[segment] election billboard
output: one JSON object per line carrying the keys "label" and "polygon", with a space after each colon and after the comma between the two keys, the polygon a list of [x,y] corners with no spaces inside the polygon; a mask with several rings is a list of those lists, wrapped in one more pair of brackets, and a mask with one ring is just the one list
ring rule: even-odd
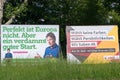
{"label": "election billboard", "polygon": [[118,26],[116,25],[104,25],[102,26],[68,26],[66,27],[67,43],[67,60],[70,61],[81,63],[108,63],[112,61],[112,59],[119,59],[119,51],[118,34]]}
{"label": "election billboard", "polygon": [[[54,47],[52,47],[52,49],[51,48],[50,45],[54,44],[50,42],[49,43],[46,36],[48,35],[48,36],[52,34],[54,36],[54,40],[57,47],[59,46],[59,25],[1,25],[1,60],[2,62],[5,58],[5,57],[9,58],[10,56],[11,55],[6,55],[8,49],[10,49],[10,52],[8,53],[12,53],[12,58],[15,59],[29,59],[38,58],[39,55],[40,58],[44,58],[49,55],[46,50],[48,50],[49,47],[51,50],[51,53],[50,55],[53,57],[58,57],[58,54],[56,53],[53,55],[52,56],[52,52],[56,52],[54,51],[52,51],[53,48],[54,50]],[[59,51],[58,47],[57,50],[58,51]]]}

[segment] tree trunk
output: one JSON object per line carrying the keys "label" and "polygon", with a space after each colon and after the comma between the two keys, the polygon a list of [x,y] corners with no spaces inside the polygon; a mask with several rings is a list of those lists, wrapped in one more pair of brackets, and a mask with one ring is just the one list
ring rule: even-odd
{"label": "tree trunk", "polygon": [[0,26],[2,23],[3,11],[3,7],[5,0],[0,0]]}

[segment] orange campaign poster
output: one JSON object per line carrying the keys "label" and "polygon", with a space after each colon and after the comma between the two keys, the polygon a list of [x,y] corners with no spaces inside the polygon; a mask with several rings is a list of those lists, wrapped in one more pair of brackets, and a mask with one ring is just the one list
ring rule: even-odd
{"label": "orange campaign poster", "polygon": [[67,60],[70,61],[80,63],[108,63],[112,61],[112,60],[116,60],[119,59],[119,51],[118,34],[118,26],[116,25],[106,25],[102,26],[68,26],[66,27],[67,43]]}

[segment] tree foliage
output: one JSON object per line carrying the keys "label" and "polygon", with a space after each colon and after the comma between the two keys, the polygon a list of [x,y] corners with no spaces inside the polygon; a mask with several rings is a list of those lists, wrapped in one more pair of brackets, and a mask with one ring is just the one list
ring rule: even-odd
{"label": "tree foliage", "polygon": [[[27,23],[28,24],[52,24],[69,25],[89,25],[100,24],[104,24],[106,19],[106,15],[107,15],[104,8],[99,1],[100,0],[92,0],[94,1],[86,0],[28,0],[28,3],[26,7],[25,4],[22,7],[21,4],[25,1],[21,0],[7,0],[7,1],[4,7],[4,18],[3,23],[4,23],[13,15],[17,16],[16,17],[15,20],[17,20],[12,23],[17,24],[23,24]],[[104,14],[104,15],[101,14],[105,13]]]}
{"label": "tree foliage", "polygon": [[[14,21],[11,20],[11,22],[7,24],[14,23],[17,19],[15,18],[24,17],[25,17],[25,13],[27,10],[27,6],[26,8],[27,4],[27,0],[21,1],[23,0],[7,0],[5,4],[4,3],[5,7],[4,5],[4,10],[3,14],[4,12],[3,17],[3,23],[5,23],[11,19],[14,19]],[[18,23],[19,23],[19,22],[18,21]]]}
{"label": "tree foliage", "polygon": [[106,9],[107,9],[108,13],[108,17],[110,20],[110,24],[116,24],[120,26],[120,0],[104,0],[103,4]]}

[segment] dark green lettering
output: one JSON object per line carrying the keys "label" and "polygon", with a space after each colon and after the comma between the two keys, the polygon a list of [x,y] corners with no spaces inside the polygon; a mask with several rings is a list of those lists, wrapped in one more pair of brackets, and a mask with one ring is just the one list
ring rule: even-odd
{"label": "dark green lettering", "polygon": [[36,46],[34,45],[29,45],[21,44],[20,47],[21,45],[21,49],[36,49]]}

